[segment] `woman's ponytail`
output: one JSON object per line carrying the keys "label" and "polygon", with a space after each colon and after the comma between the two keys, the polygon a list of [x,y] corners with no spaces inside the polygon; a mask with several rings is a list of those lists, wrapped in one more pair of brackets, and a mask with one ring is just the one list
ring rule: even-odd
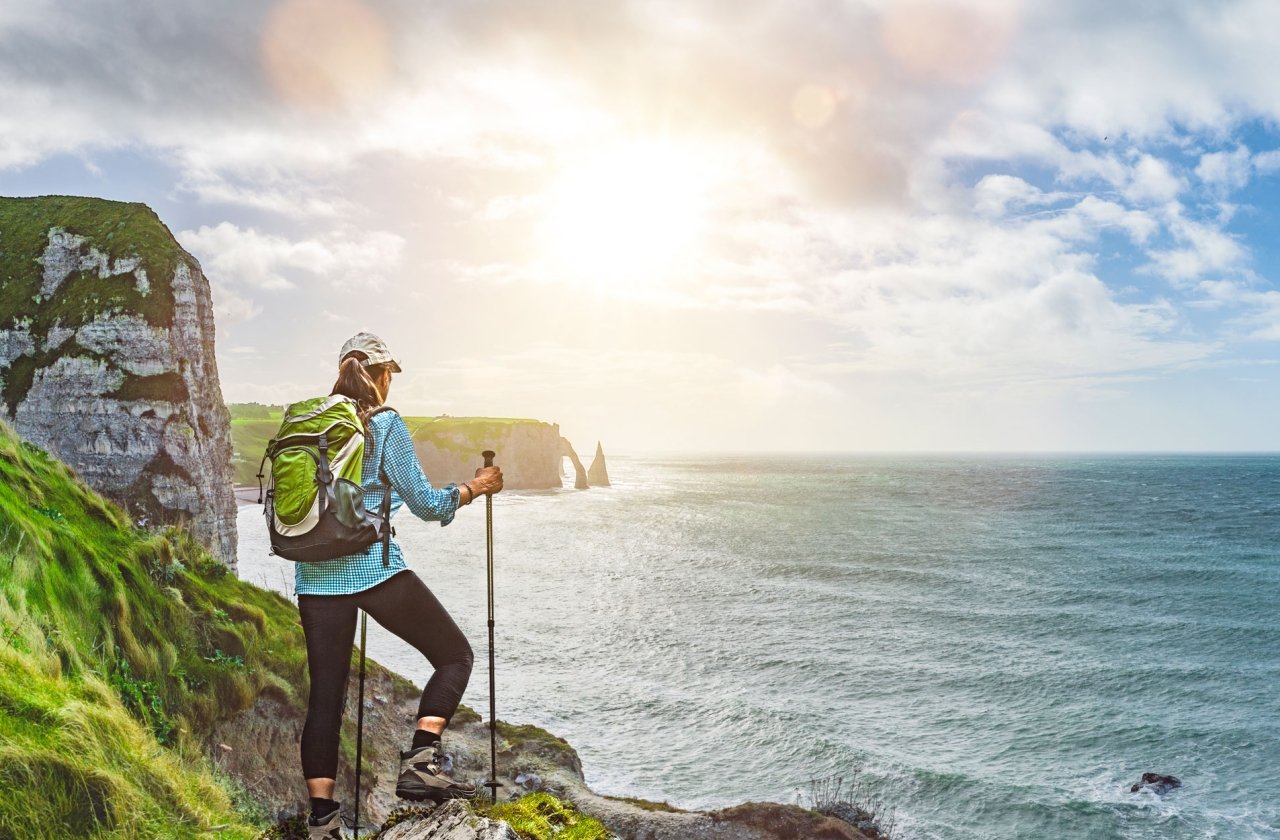
{"label": "woman's ponytail", "polygon": [[331,391],[331,395],[343,395],[356,401],[357,409],[363,422],[367,422],[367,416],[375,409],[383,404],[385,397],[376,385],[386,367],[385,365],[373,365],[366,368],[362,363],[366,356],[362,353],[356,351],[347,355],[340,364],[338,377]]}

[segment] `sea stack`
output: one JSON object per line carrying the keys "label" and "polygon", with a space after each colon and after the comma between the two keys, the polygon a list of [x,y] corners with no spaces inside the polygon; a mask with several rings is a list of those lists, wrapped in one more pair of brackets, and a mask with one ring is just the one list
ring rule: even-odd
{"label": "sea stack", "polygon": [[587,479],[590,485],[594,487],[610,486],[610,484],[604,455],[601,443],[598,441],[595,455],[587,474]]}
{"label": "sea stack", "polygon": [[205,547],[233,569],[236,561],[236,509],[232,493],[230,422],[222,397],[214,351],[214,319],[209,286],[196,260],[183,250],[153,211],[142,204],[50,195],[38,198],[0,198],[0,414],[25,438],[70,465],[87,484],[127,508],[136,521],[147,525],[186,524]]}

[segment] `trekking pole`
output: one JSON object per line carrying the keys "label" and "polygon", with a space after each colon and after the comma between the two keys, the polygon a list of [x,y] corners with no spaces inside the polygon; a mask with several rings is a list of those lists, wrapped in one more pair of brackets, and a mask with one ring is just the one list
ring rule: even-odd
{"label": "trekking pole", "polygon": [[363,724],[364,696],[366,669],[367,615],[362,609],[360,631],[359,684],[359,698],[357,714],[356,773],[353,836],[358,840],[360,827],[359,819],[360,811],[360,798]]}
{"label": "trekking pole", "polygon": [[[488,611],[490,722],[491,760],[491,777],[485,784],[491,791],[492,802],[496,803],[497,789],[502,786],[497,780],[496,767],[496,712],[494,630],[495,625],[494,610],[493,522],[492,494],[486,494],[486,537],[487,559]],[[485,468],[492,467],[495,451],[485,449],[482,453]]]}

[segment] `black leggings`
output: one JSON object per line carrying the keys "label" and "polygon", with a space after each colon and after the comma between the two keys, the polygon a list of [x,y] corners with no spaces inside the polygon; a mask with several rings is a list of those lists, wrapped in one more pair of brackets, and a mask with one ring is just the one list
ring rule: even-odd
{"label": "black leggings", "polygon": [[455,712],[468,683],[474,656],[467,640],[440,602],[414,573],[406,570],[363,592],[347,595],[299,595],[299,609],[306,642],[310,689],[307,718],[300,743],[304,778],[336,778],[339,734],[358,611],[362,609],[379,624],[413,646],[426,657],[435,670],[426,685],[419,704],[418,717],[440,717],[448,721]]}

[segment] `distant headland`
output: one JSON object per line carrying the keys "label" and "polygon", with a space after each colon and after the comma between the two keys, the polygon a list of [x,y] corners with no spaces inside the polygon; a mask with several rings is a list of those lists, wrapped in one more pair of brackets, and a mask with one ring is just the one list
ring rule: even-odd
{"label": "distant headland", "polygon": [[[497,454],[495,460],[502,468],[507,489],[547,489],[563,487],[562,466],[564,457],[570,458],[575,470],[575,488],[609,485],[603,450],[599,444],[590,469],[584,468],[572,446],[561,434],[558,424],[532,419],[477,417],[460,417],[441,415],[434,417],[405,416],[418,456],[429,479],[437,485],[468,480],[483,463],[480,452],[489,448]],[[241,486],[256,485],[258,466],[267,443],[279,427],[283,416],[283,407],[251,403],[228,404],[233,448],[232,464],[235,484]],[[589,474],[600,480],[589,481]]]}

